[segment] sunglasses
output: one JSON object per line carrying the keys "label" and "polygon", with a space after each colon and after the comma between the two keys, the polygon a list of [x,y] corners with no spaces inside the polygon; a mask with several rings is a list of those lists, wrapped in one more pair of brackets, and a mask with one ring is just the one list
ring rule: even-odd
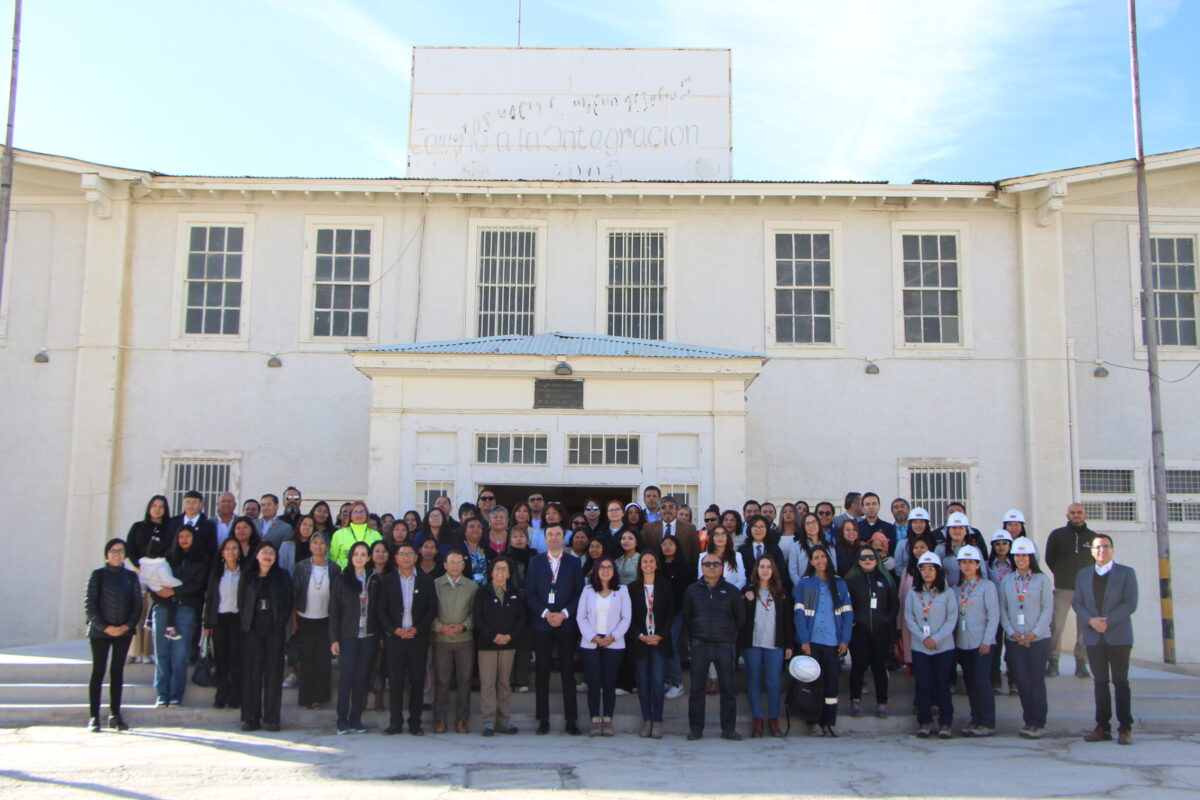
{"label": "sunglasses", "polygon": [[478,499],[481,501],[493,501],[496,499],[495,496],[482,496]]}
{"label": "sunglasses", "polygon": [[722,566],[721,562],[717,561],[707,561],[702,563],[702,566],[708,568],[716,568]]}
{"label": "sunglasses", "polygon": [[599,511],[600,507],[596,505],[587,505],[589,506],[585,506],[585,510],[588,511]]}
{"label": "sunglasses", "polygon": [[859,557],[859,561],[873,562],[877,560],[875,556],[864,555]]}
{"label": "sunglasses", "polygon": [[707,523],[710,522],[718,522],[718,518],[714,517],[707,517],[703,520]]}

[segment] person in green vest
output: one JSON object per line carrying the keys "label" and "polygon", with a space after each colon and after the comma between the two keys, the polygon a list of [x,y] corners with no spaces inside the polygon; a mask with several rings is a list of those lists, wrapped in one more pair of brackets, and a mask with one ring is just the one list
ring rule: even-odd
{"label": "person in green vest", "polygon": [[358,501],[351,505],[348,525],[335,532],[330,543],[329,556],[341,569],[345,568],[348,562],[348,555],[351,548],[356,542],[364,542],[369,548],[376,542],[382,540],[382,534],[368,526],[369,511],[365,503]]}

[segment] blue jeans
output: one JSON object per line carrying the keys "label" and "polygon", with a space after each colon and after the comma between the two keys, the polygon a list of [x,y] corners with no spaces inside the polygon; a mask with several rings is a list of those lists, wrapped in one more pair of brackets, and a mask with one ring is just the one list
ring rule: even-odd
{"label": "blue jeans", "polygon": [[669,661],[653,648],[648,648],[647,656],[635,662],[636,676],[641,711],[644,722],[662,722],[665,696],[664,675]]}
{"label": "blue jeans", "polygon": [[672,621],[671,630],[671,639],[673,647],[673,656],[666,661],[664,682],[669,685],[682,687],[683,681],[683,675],[681,661],[681,637],[683,622],[683,617],[681,613],[677,613]]}
{"label": "blue jeans", "polygon": [[915,704],[917,708],[918,723],[922,725],[933,722],[931,708],[935,703],[939,708],[939,725],[947,727],[951,725],[953,720],[953,704],[950,686],[950,677],[955,667],[956,650],[952,649],[944,652],[931,655],[913,650],[913,668],[915,675]]}
{"label": "blue jeans", "polygon": [[970,725],[977,725],[987,728],[995,728],[995,700],[991,683],[991,664],[994,657],[994,651],[982,656],[977,649],[972,650],[958,649],[958,659],[963,668],[965,687],[969,698],[970,714]]}
{"label": "blue jeans", "polygon": [[617,676],[625,653],[624,649],[596,648],[590,649],[581,649],[585,681],[587,685],[587,696],[590,716],[594,718],[599,717],[612,717],[615,709],[616,687]]}
{"label": "blue jeans", "polygon": [[774,720],[779,718],[781,695],[781,679],[784,651],[779,648],[750,647],[742,650],[747,676],[746,684],[752,716],[756,720],[763,720],[761,701],[762,679],[765,678],[768,702],[767,718]]}
{"label": "blue jeans", "polygon": [[1023,720],[1027,728],[1045,728],[1048,709],[1045,669],[1051,652],[1051,638],[1044,638],[1033,642],[1027,647],[1008,640],[1006,653],[1009,673],[1018,690],[1023,710]]}
{"label": "blue jeans", "polygon": [[338,730],[362,727],[362,714],[366,704],[370,663],[377,647],[377,638],[373,635],[365,637],[340,637],[339,642],[339,679],[336,717]]}
{"label": "blue jeans", "polygon": [[197,616],[195,607],[178,605],[174,626],[180,638],[176,640],[167,640],[165,633],[167,626],[167,608],[161,604],[155,604],[152,613],[156,664],[154,686],[159,700],[181,702],[187,682],[187,672],[189,656]]}

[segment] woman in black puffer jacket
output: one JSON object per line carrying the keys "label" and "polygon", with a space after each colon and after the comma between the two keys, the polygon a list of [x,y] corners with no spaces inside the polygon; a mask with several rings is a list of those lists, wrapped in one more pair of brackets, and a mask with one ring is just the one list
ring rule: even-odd
{"label": "woman in black puffer jacket", "polygon": [[271,542],[264,540],[258,546],[254,558],[243,572],[239,589],[239,613],[243,636],[242,695],[242,731],[255,731],[263,724],[268,731],[279,731],[280,723],[285,642],[291,622],[293,603],[291,580],[278,564],[277,550]]}
{"label": "woman in black puffer jacket", "polygon": [[123,540],[114,537],[105,546],[106,565],[94,570],[90,576],[85,595],[85,611],[92,654],[92,671],[89,686],[89,731],[100,732],[99,709],[103,681],[110,650],[112,655],[110,679],[110,711],[109,726],[117,730],[128,730],[120,712],[125,661],[142,608],[142,591],[136,573],[125,569],[126,546]]}

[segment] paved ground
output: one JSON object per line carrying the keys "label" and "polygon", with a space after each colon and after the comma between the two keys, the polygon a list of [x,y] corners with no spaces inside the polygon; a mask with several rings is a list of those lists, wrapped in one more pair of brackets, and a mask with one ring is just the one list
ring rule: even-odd
{"label": "paved ground", "polygon": [[681,798],[690,796],[869,797],[1085,797],[1195,800],[1200,789],[1200,736],[1140,736],[1132,748],[1061,738],[1034,743],[1008,737],[985,741],[919,741],[909,736],[881,738],[843,737],[836,740],[799,738],[735,743],[713,739],[691,744],[676,736],[652,743],[628,735],[596,740],[526,734],[485,740],[477,734],[415,737],[334,736],[305,731],[253,735],[171,728],[144,729],[122,734],[91,734],[80,728],[42,726],[0,731],[0,797],[226,798],[232,800],[255,796],[300,800],[304,798],[403,796],[412,800],[466,797],[485,790],[488,798],[532,798],[547,790],[573,788],[593,797]]}

